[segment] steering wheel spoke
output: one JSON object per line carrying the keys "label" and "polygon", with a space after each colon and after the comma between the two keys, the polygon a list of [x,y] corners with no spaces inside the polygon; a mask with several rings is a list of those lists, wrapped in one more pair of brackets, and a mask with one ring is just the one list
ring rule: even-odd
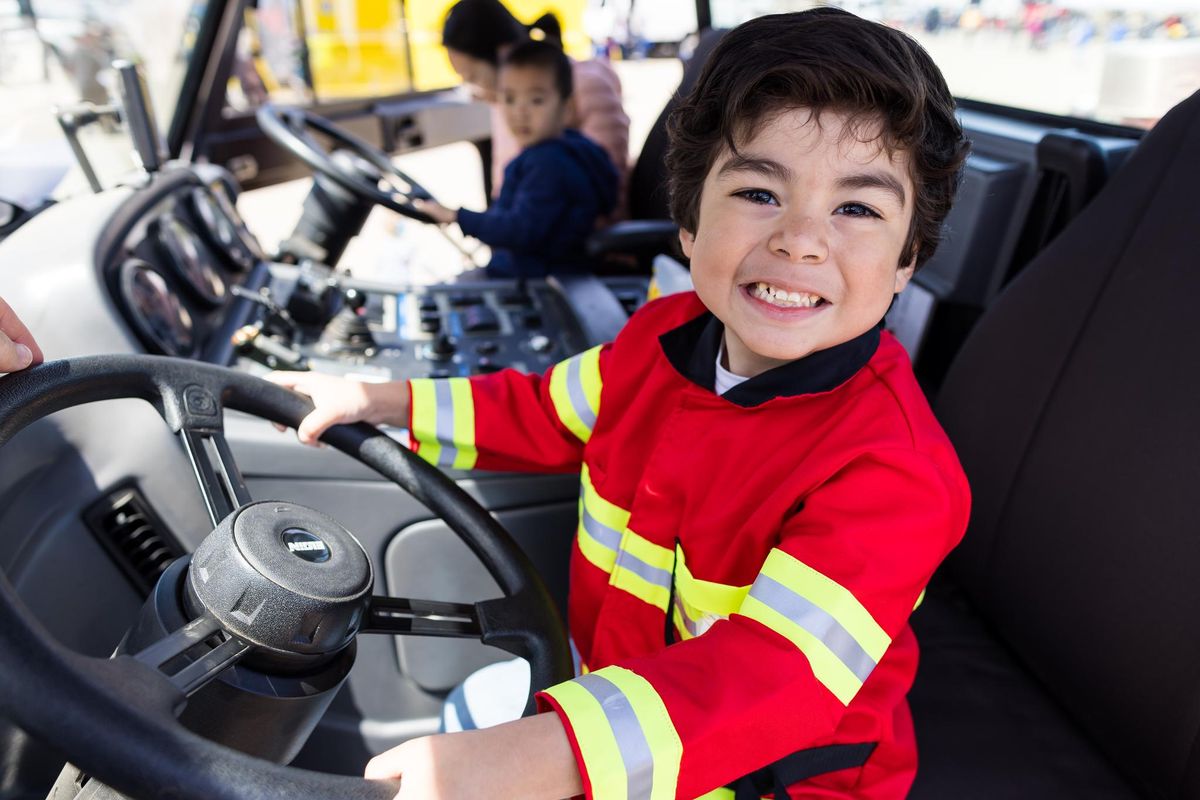
{"label": "steering wheel spoke", "polygon": [[[218,620],[206,614],[137,653],[133,657],[136,661],[162,672],[184,696],[190,696],[245,656],[252,649],[249,643],[224,630]],[[189,661],[184,656],[193,651],[193,659]]]}
{"label": "steering wheel spoke", "polygon": [[224,630],[215,617],[204,615],[133,654],[120,653],[108,659],[70,654],[66,655],[96,684],[105,687],[112,697],[163,720],[173,720],[182,708],[186,700],[246,655],[252,649],[248,643]]}
{"label": "steering wheel spoke", "polygon": [[232,512],[248,503],[252,500],[223,432],[185,427],[180,433],[212,523],[214,527]]}
{"label": "steering wheel spoke", "polygon": [[469,604],[376,596],[372,598],[360,633],[371,633],[427,636],[451,638],[481,639],[483,632],[476,605]]}

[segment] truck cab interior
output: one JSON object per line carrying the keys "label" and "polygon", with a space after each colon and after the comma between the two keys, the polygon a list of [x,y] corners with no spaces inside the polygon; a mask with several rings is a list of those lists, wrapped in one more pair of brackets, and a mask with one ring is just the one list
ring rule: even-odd
{"label": "truck cab interior", "polygon": [[[315,450],[269,424],[297,424],[306,401],[257,378],[270,369],[310,369],[367,380],[474,375],[504,368],[535,372],[612,337],[648,297],[651,257],[672,234],[661,189],[666,113],[650,114],[629,185],[633,222],[595,236],[596,273],[520,281],[471,278],[429,283],[359,268],[355,240],[373,213],[434,230],[409,201],[454,189],[399,165],[400,158],[458,141],[487,156],[487,112],[452,86],[418,75],[430,54],[413,31],[435,26],[447,4],[397,4],[407,27],[405,75],[377,93],[325,90],[320,72],[299,75],[309,94],[272,79],[258,99],[245,78],[246,42],[265,35],[257,20],[284,7],[312,26],[326,3],[196,0],[185,5],[175,78],[161,82],[129,62],[110,70],[114,102],[59,108],[57,123],[77,151],[89,126],[118,125],[140,167],[121,174],[113,149],[85,153],[88,188],[42,194],[11,190],[0,170],[0,293],[31,328],[50,364],[0,379],[0,797],[391,798],[396,786],[358,779],[370,756],[437,729],[443,697],[477,667],[516,654],[531,659],[537,689],[572,674],[562,621],[569,551],[578,520],[578,477],[437,470],[407,453],[404,430],[340,426]],[[973,147],[943,245],[887,317],[961,458],[974,494],[970,529],[913,616],[923,662],[910,697],[921,757],[913,798],[1182,798],[1200,795],[1200,642],[1189,629],[1200,607],[1192,566],[1200,556],[1189,494],[1197,479],[1199,385],[1184,348],[1193,325],[1199,243],[1190,197],[1200,179],[1200,98],[1187,89],[1157,111],[1094,118],[961,96],[960,115]],[[84,40],[46,3],[33,38],[25,14],[4,16],[0,42],[37,42],[47,75],[78,61],[60,42]],[[679,73],[685,93],[715,40],[747,11],[699,0]],[[245,213],[255,193],[302,178],[299,206],[276,212],[299,221],[275,244],[255,229],[271,217]],[[888,12],[923,36],[960,36],[975,2],[935,20],[921,2]],[[322,540],[340,541],[353,556],[315,585],[310,563],[331,557]],[[309,70],[344,43],[309,27]],[[1002,34],[1050,53],[1059,43],[1043,27]],[[290,530],[285,561],[260,540]]]}

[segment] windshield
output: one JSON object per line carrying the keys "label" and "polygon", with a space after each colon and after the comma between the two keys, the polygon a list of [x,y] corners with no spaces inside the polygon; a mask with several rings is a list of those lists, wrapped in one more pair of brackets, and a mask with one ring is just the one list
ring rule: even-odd
{"label": "windshield", "polygon": [[[1200,3],[1196,0],[1062,0],[1038,3],[1027,0],[960,0],[956,2],[929,2],[925,0],[843,0],[835,5],[904,30],[918,40],[940,66],[955,97],[1148,129],[1168,110],[1200,87]],[[818,5],[794,0],[712,0],[713,26],[731,27],[753,16]]]}
{"label": "windshield", "polygon": [[[120,101],[110,66],[113,59],[127,59],[141,63],[162,133],[167,131],[208,0],[0,0],[0,108],[4,108],[5,122],[0,128],[0,197],[30,207],[53,195],[69,194],[87,187],[53,111],[89,103],[101,107]],[[112,119],[103,119],[80,131],[79,139],[103,184],[108,185],[134,166],[128,135]]]}

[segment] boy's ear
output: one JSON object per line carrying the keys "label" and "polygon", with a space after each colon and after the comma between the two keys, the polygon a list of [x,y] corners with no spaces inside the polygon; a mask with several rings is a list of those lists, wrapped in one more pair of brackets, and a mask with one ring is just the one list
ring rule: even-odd
{"label": "boy's ear", "polygon": [[914,254],[907,265],[899,268],[896,274],[893,293],[898,294],[908,285],[915,271],[916,256],[914,251]]}
{"label": "boy's ear", "polygon": [[695,234],[680,226],[679,233],[679,239],[682,251],[689,260],[692,256],[692,251],[695,240]]}

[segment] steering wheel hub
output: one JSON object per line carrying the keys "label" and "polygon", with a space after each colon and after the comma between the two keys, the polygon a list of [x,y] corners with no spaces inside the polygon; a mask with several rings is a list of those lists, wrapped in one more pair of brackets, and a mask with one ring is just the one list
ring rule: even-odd
{"label": "steering wheel hub", "polygon": [[340,650],[351,641],[361,627],[373,585],[371,561],[357,540],[337,522],[318,511],[287,502],[266,501],[247,504],[228,516],[200,545],[193,558],[186,589],[189,612],[195,615],[207,613],[217,618],[227,630],[261,648],[278,653],[319,656]]}

